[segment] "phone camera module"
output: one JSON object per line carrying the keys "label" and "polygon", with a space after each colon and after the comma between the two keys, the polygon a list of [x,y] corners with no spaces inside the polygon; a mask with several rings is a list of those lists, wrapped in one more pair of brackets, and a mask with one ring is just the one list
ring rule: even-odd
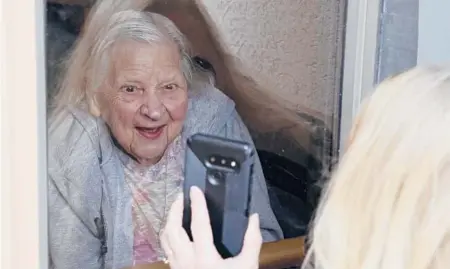
{"label": "phone camera module", "polygon": [[217,169],[224,169],[229,172],[239,170],[239,162],[237,161],[233,158],[226,157],[218,155],[209,155],[205,160],[205,162],[206,166],[211,168],[214,167]]}

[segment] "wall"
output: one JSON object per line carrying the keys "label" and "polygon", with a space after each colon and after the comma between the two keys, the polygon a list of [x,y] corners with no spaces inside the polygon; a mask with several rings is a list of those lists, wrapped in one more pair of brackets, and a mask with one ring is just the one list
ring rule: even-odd
{"label": "wall", "polygon": [[428,0],[426,1],[420,1],[419,6],[420,11],[419,14],[419,25],[418,48],[418,63],[421,64],[443,64],[441,63],[450,64],[450,18],[449,14],[450,6],[450,1],[446,0]]}
{"label": "wall", "polygon": [[252,0],[242,1],[224,0],[220,1],[210,0],[203,0],[204,4],[228,46],[229,51],[242,59],[244,63],[250,67],[252,77],[268,85],[273,86],[273,90],[287,100],[292,101],[319,111],[326,115],[326,122],[331,126],[331,117],[336,111],[336,100],[340,90],[340,81],[344,4],[343,0],[327,0],[305,1],[280,0],[276,1],[266,0]]}

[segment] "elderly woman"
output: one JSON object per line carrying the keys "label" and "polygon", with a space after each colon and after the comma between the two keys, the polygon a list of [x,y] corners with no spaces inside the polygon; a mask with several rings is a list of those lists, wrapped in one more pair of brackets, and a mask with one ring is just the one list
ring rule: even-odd
{"label": "elderly woman", "polygon": [[[159,239],[167,217],[167,212],[181,188],[186,137],[201,132],[251,142],[248,131],[235,110],[233,102],[213,86],[211,77],[206,73],[192,67],[187,46],[182,35],[166,17],[137,9],[110,7],[108,1],[102,1],[94,10],[68,62],[67,70],[60,87],[49,123],[49,179],[48,184],[50,261],[52,268],[121,268],[139,263],[151,263],[166,258]],[[282,233],[271,209],[261,165],[258,160],[255,167],[251,209],[252,213],[258,213],[263,241],[271,241],[282,238]]]}

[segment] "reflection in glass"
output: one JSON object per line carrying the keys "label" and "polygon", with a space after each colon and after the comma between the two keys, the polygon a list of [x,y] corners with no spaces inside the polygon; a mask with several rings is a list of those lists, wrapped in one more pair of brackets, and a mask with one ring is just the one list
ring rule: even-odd
{"label": "reflection in glass", "polygon": [[[304,6],[293,7],[291,3],[284,7],[266,5],[263,10],[261,1],[247,1],[250,6],[264,14],[251,13],[242,2],[233,4],[220,1],[200,7],[189,5],[181,6],[175,1],[168,5],[165,1],[156,3],[149,9],[170,18],[188,38],[193,48],[193,60],[199,68],[211,74],[218,88],[235,101],[238,111],[248,128],[256,145],[268,186],[271,205],[286,238],[304,235],[320,191],[321,181],[325,178],[337,151],[338,110],[339,98],[341,45],[343,4],[337,2],[329,9],[323,9],[324,1],[310,6],[302,13],[319,14],[320,21],[308,21],[298,14]],[[47,3],[47,69],[48,97],[54,97],[61,74],[61,67],[80,33],[87,13],[84,6]],[[277,19],[266,19],[258,22],[259,18],[264,17],[268,9],[276,13]],[[306,27],[301,31],[293,30],[299,23]],[[268,21],[280,20],[278,25],[267,25]],[[319,29],[306,26],[319,23]],[[259,28],[258,23],[264,25]]]}

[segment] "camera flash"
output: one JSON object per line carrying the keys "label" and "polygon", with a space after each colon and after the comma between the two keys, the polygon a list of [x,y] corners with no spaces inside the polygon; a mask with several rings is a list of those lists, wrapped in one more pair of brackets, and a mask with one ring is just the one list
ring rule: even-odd
{"label": "camera flash", "polygon": [[236,166],[236,162],[234,161],[232,161],[231,164],[232,167],[235,167]]}
{"label": "camera flash", "polygon": [[214,163],[216,159],[214,158],[216,157],[211,157],[210,160],[213,164]]}
{"label": "camera flash", "polygon": [[224,160],[223,158],[221,161],[221,165],[222,163],[224,165],[226,162],[225,158]]}

